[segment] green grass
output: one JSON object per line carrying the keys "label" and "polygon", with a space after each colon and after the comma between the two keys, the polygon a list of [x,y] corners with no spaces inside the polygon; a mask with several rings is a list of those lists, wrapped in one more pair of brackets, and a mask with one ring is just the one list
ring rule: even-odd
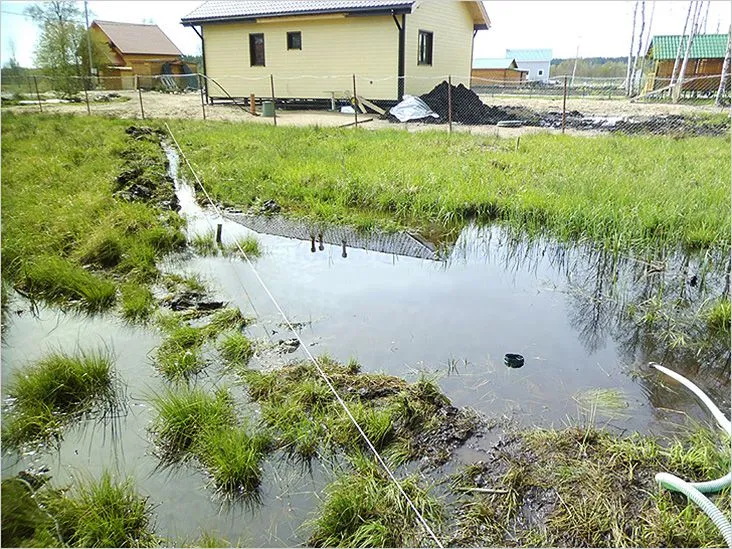
{"label": "green grass", "polygon": [[731,312],[732,308],[729,300],[723,299],[714,304],[707,313],[707,325],[710,332],[729,336],[731,323]]}
{"label": "green grass", "polygon": [[[126,283],[147,285],[158,276],[155,260],[186,243],[181,231],[182,221],[173,211],[161,209],[152,202],[128,201],[114,194],[122,187],[117,178],[135,167],[138,176],[156,189],[155,199],[172,194],[172,186],[167,179],[165,155],[155,140],[134,139],[124,133],[129,122],[100,118],[88,119],[74,116],[20,115],[7,114],[3,118],[2,137],[3,199],[2,254],[3,277],[23,294],[62,306],[96,312],[110,308],[116,302],[117,292]],[[123,313],[131,320],[137,320],[146,307],[131,303],[142,298],[128,295],[123,297]]]}
{"label": "green grass", "polygon": [[580,410],[593,418],[598,414],[612,419],[629,418],[628,403],[626,396],[621,390],[615,389],[606,389],[594,388],[578,392],[572,397],[577,403]]}
{"label": "green grass", "polygon": [[[453,487],[463,494],[456,534],[450,545],[499,545],[625,547],[719,547],[723,540],[711,522],[694,504],[657,486],[654,479],[655,472],[667,471],[691,481],[716,479],[730,470],[729,439],[719,440],[716,433],[700,430],[688,438],[667,444],[660,440],[636,434],[625,438],[592,428],[571,427],[561,430],[533,430],[522,433],[492,457],[467,467],[454,478]],[[728,488],[712,498],[721,509],[730,509],[730,492]],[[534,515],[534,524],[529,528],[521,516]],[[489,494],[470,491],[477,483],[479,488],[494,490]]]}
{"label": "green grass", "polygon": [[251,494],[259,485],[261,474],[261,463],[271,442],[269,435],[237,421],[233,400],[226,390],[221,389],[212,394],[200,388],[178,387],[153,396],[150,400],[157,415],[152,427],[163,461],[168,464],[195,457],[208,471],[217,490],[226,493]]}
{"label": "green grass", "polygon": [[141,322],[149,319],[155,310],[156,304],[151,290],[146,286],[133,283],[126,283],[121,286],[121,300],[122,314],[123,318],[132,322]]}
{"label": "green grass", "polygon": [[194,235],[189,241],[190,246],[200,255],[205,256],[216,256],[219,252],[219,247],[215,240],[215,231],[207,231],[207,232]]}
{"label": "green grass", "polygon": [[226,362],[233,366],[246,366],[254,351],[251,340],[243,334],[239,332],[233,332],[222,339],[219,343],[218,347],[219,351]]}
{"label": "green grass", "polygon": [[155,352],[155,363],[159,370],[169,379],[175,381],[187,380],[192,376],[200,372],[204,366],[201,350],[206,338],[205,328],[180,325],[169,330],[166,337]]}
{"label": "green grass", "polygon": [[260,257],[262,252],[260,244],[256,237],[251,235],[240,239],[235,242],[225,245],[215,243],[215,231],[207,231],[207,232],[194,235],[190,240],[190,245],[199,255],[206,256],[216,256],[220,254],[227,256],[240,255],[242,250],[248,258],[256,258]]}
{"label": "green grass", "polygon": [[74,355],[56,352],[21,370],[14,372],[8,387],[8,394],[13,402],[3,419],[2,442],[8,447],[17,448],[26,443],[48,441],[52,436],[59,437],[64,426],[75,416],[98,408],[103,412],[112,412],[119,404],[112,357],[108,353],[95,351],[91,352],[79,352]]}
{"label": "green grass", "polygon": [[[376,465],[364,458],[353,459],[355,470],[338,478],[325,488],[325,499],[317,516],[309,522],[313,530],[307,544],[316,547],[418,547],[427,540],[426,535],[417,521],[417,517],[395,485]],[[435,498],[430,495],[420,486],[416,475],[400,480],[401,487],[410,497],[429,525],[435,530],[442,521],[442,511]]]}
{"label": "green grass", "polygon": [[109,472],[104,472],[98,480],[87,479],[79,481],[68,491],[43,486],[32,492],[30,486],[16,477],[2,480],[2,535],[3,546],[38,547],[150,547],[159,546],[162,540],[154,534],[152,520],[153,509],[147,499],[136,492],[132,479],[116,481]]}
{"label": "green grass", "polygon": [[445,232],[470,218],[501,219],[532,232],[545,230],[562,239],[588,239],[614,249],[643,249],[680,244],[693,249],[728,245],[730,216],[727,198],[730,191],[729,138],[720,137],[677,138],[621,135],[582,137],[542,134],[523,136],[518,151],[513,140],[463,134],[446,135],[442,132],[364,131],[316,128],[278,128],[262,125],[216,122],[175,121],[172,130],[189,144],[185,150],[216,201],[245,208],[262,200],[275,199],[289,215],[350,224],[360,227],[415,227],[424,233]]}
{"label": "green grass", "polygon": [[[319,357],[319,362],[357,421],[375,447],[389,457],[394,465],[419,457],[426,457],[444,462],[449,456],[449,450],[444,448],[441,440],[432,441],[429,436],[448,423],[453,423],[452,427],[464,428],[466,433],[475,427],[476,419],[463,411],[448,419],[442,414],[449,405],[449,401],[432,382],[425,380],[412,384],[393,376],[359,373],[357,364],[352,362],[344,366],[326,357]],[[323,452],[344,452],[348,455],[358,454],[367,447],[360,434],[312,364],[305,362],[286,366],[268,373],[245,369],[237,371],[245,380],[251,398],[260,405],[263,422],[273,431],[276,445],[294,458],[307,460]]]}
{"label": "green grass", "polygon": [[229,254],[241,254],[242,250],[250,259],[260,257],[262,253],[261,245],[256,237],[252,235],[245,237],[238,240],[234,243],[228,245],[226,249]]}

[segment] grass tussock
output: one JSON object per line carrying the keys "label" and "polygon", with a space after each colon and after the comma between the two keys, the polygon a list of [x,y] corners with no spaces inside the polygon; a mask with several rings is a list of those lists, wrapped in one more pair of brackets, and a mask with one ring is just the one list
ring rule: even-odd
{"label": "grass tussock", "polygon": [[116,481],[109,472],[104,472],[99,479],[81,480],[69,490],[53,489],[47,486],[35,487],[17,477],[2,480],[2,534],[3,546],[20,547],[157,547],[163,541],[154,534],[153,522],[153,509],[147,499],[136,492],[132,479]]}
{"label": "grass tussock", "polygon": [[251,235],[241,238],[234,242],[226,245],[216,243],[214,230],[196,234],[190,240],[190,244],[196,253],[203,256],[216,256],[220,254],[226,256],[233,256],[240,255],[242,250],[250,259],[260,257],[262,252],[260,244],[258,240],[255,236]]}
{"label": "grass tussock", "polygon": [[707,325],[710,332],[729,336],[732,322],[731,319],[731,314],[732,308],[728,299],[721,300],[711,307],[707,313]]}
{"label": "grass tussock", "polygon": [[[415,514],[393,482],[373,462],[362,457],[353,460],[355,471],[338,478],[325,488],[325,499],[318,514],[311,522],[313,530],[307,544],[314,547],[418,547],[427,541],[426,536],[418,522]],[[443,517],[441,509],[436,499],[420,486],[416,475],[399,481],[401,486],[433,529],[438,527]]]}
{"label": "grass tussock", "polygon": [[[247,208],[269,199],[276,200],[287,214],[362,227],[415,228],[428,234],[432,226],[442,226],[444,232],[474,216],[484,220],[501,219],[531,232],[546,231],[561,239],[588,239],[615,250],[644,250],[658,246],[681,244],[691,249],[727,246],[729,238],[730,212],[728,206],[730,170],[728,137],[687,137],[609,135],[586,137],[540,134],[523,136],[518,150],[513,140],[462,133],[446,137],[444,133],[391,131],[365,132],[324,128],[277,128],[261,125],[184,121],[173,126],[190,144],[186,152],[195,163],[214,200]],[[244,178],[250,185],[236,184]]]}
{"label": "grass tussock", "polygon": [[15,449],[27,443],[48,441],[53,437],[59,437],[64,426],[71,420],[81,414],[95,411],[102,414],[111,413],[119,406],[118,388],[115,379],[112,357],[108,353],[96,351],[92,352],[80,352],[74,355],[58,352],[51,354],[22,370],[15,372],[9,384],[8,393],[11,403],[4,415],[2,438],[3,444]]}
{"label": "grass tussock", "polygon": [[219,351],[223,359],[229,364],[233,366],[246,366],[254,351],[252,343],[250,339],[240,332],[233,332],[223,338],[220,342],[218,346]]}
{"label": "grass tussock", "polygon": [[171,463],[195,457],[208,471],[216,489],[228,494],[249,494],[255,491],[259,484],[261,475],[261,464],[271,440],[266,434],[237,421],[233,401],[227,391],[219,390],[212,394],[200,388],[179,387],[153,397],[152,404],[158,416],[152,427],[164,462]]}
{"label": "grass tussock", "polygon": [[[157,141],[138,139],[125,134],[126,122],[102,118],[87,119],[71,116],[16,115],[6,114],[2,124],[3,192],[2,258],[3,277],[16,289],[34,299],[47,301],[64,307],[96,312],[108,309],[117,301],[118,290],[122,289],[124,315],[131,320],[144,318],[146,308],[140,296],[132,297],[124,284],[147,285],[158,276],[155,260],[185,244],[181,219],[153,196],[140,201],[120,192],[120,180],[133,163],[146,165],[142,172],[163,192],[172,194],[172,184],[167,180],[165,156]],[[129,182],[144,194],[147,187],[131,172]]]}
{"label": "grass tussock", "polygon": [[[463,494],[457,530],[450,544],[511,545],[521,546],[664,547],[720,547],[724,540],[709,519],[692,503],[657,486],[654,479],[655,473],[666,471],[691,481],[716,479],[728,472],[730,465],[729,439],[720,443],[716,435],[702,429],[686,440],[664,446],[656,439],[639,435],[623,438],[592,428],[571,427],[563,430],[534,430],[514,437],[489,459],[465,468],[453,478],[453,488]],[[730,492],[728,488],[712,498],[721,509],[730,508]]]}
{"label": "grass tussock", "polygon": [[[411,385],[399,378],[380,374],[363,374],[358,372],[358,364],[353,362],[345,366],[322,356],[319,362],[354,417],[375,447],[391,457],[396,464],[422,455],[439,462],[446,460],[451,450],[449,441],[456,446],[466,439],[476,426],[477,419],[449,406],[449,402],[432,382],[424,380]],[[274,430],[278,445],[292,456],[309,459],[321,452],[332,452],[340,449],[349,454],[359,453],[366,448],[365,442],[314,366],[309,363],[298,363],[269,373],[247,370],[242,371],[251,398],[260,404],[264,422]],[[437,442],[431,438],[438,433],[442,433]]]}

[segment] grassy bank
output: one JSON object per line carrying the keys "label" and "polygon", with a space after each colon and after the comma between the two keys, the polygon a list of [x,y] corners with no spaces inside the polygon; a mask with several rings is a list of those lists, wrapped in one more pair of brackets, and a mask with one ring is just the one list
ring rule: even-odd
{"label": "grassy bank", "polygon": [[137,321],[151,312],[152,295],[140,288],[157,277],[156,259],[185,244],[179,216],[171,210],[172,184],[166,177],[166,157],[158,144],[158,134],[129,134],[125,132],[129,122],[100,118],[93,119],[68,116],[17,116],[8,114],[3,117],[2,135],[3,202],[2,247],[2,275],[18,290],[32,298],[93,312],[107,309],[120,301],[125,317]]}
{"label": "grassy bank", "polygon": [[448,137],[443,132],[363,131],[315,128],[275,128],[266,125],[175,122],[172,127],[214,198],[226,204],[255,208],[268,199],[275,199],[288,214],[351,223],[361,227],[413,227],[425,233],[443,233],[469,218],[503,219],[530,231],[547,230],[559,238],[588,239],[622,250],[652,248],[667,244],[698,248],[727,245],[729,238],[729,138],[691,138],[611,136],[581,137],[542,134],[523,136],[517,149],[515,140],[458,134]]}

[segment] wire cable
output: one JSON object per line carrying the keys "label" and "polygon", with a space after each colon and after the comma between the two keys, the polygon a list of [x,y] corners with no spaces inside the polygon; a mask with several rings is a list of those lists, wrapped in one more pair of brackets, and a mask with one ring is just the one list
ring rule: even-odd
{"label": "wire cable", "polygon": [[[405,491],[351,412],[348,407],[335,388],[330,379],[303,341],[299,333],[294,327],[276,299],[273,295],[247,255],[237,241],[236,245],[258,281],[284,320],[290,330],[298,341],[308,357],[312,362],[334,396],[362,437],[378,462],[396,486],[418,519],[421,525],[439,548],[444,549],[444,545],[440,541],[412,500]],[[217,214],[223,218],[220,210],[211,198],[177,141],[166,121],[165,125],[173,141],[193,176],[196,182]]]}

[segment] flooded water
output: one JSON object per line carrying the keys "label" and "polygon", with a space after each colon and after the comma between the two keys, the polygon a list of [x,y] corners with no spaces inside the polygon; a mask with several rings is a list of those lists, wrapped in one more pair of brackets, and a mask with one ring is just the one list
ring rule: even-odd
{"label": "flooded water", "polygon": [[[176,179],[182,214],[187,218],[189,234],[211,231],[222,222],[224,243],[255,233],[264,252],[254,266],[314,354],[327,354],[343,361],[356,357],[366,372],[386,372],[412,381],[424,374],[434,377],[455,406],[469,406],[492,418],[504,418],[528,426],[557,426],[586,418],[590,412],[578,405],[584,391],[613,388],[628,405],[613,416],[596,413],[595,422],[620,431],[669,434],[688,416],[709,422],[705,411],[689,393],[647,366],[655,360],[688,376],[725,410],[730,410],[729,352],[715,348],[700,354],[682,352],[655,339],[626,318],[628,307],[648,302],[660,289],[694,309],[725,285],[718,272],[706,269],[707,258],[684,261],[667,257],[666,269],[628,259],[614,260],[589,248],[565,247],[549,241],[519,239],[502,227],[466,227],[443,261],[351,247],[326,242],[314,248],[310,240],[259,233],[200,207],[190,186]],[[3,344],[3,387],[11,372],[51,350],[105,346],[115,352],[118,371],[127,388],[128,413],[112,428],[89,421],[68,431],[58,453],[30,455],[16,461],[4,456],[3,477],[35,463],[48,466],[58,483],[82,474],[97,475],[104,467],[134,475],[140,488],[156,506],[158,533],[174,540],[194,539],[202,529],[245,544],[260,546],[295,546],[308,538],[306,520],[320,499],[320,490],[333,477],[330,468],[315,462],[310,472],[279,458],[266,461],[261,502],[249,505],[224,504],[213,496],[204,473],[193,464],[160,471],[146,432],[152,418],[145,397],[166,385],[154,370],[150,354],[161,340],[153,329],[127,326],[111,315],[90,318],[43,308],[33,317],[22,300],[17,299],[11,307]],[[185,254],[165,260],[162,270],[201,274],[213,292],[257,318],[250,335],[269,344],[293,337],[248,265],[242,259]],[[509,369],[502,364],[505,353],[519,353],[526,359],[523,368]],[[206,383],[231,384],[212,364]],[[253,360],[253,367],[272,367],[271,354],[262,353]],[[304,359],[302,348],[278,360]],[[702,283],[687,284],[692,273],[704,274]],[[169,149],[172,173],[177,174],[177,156]]]}

